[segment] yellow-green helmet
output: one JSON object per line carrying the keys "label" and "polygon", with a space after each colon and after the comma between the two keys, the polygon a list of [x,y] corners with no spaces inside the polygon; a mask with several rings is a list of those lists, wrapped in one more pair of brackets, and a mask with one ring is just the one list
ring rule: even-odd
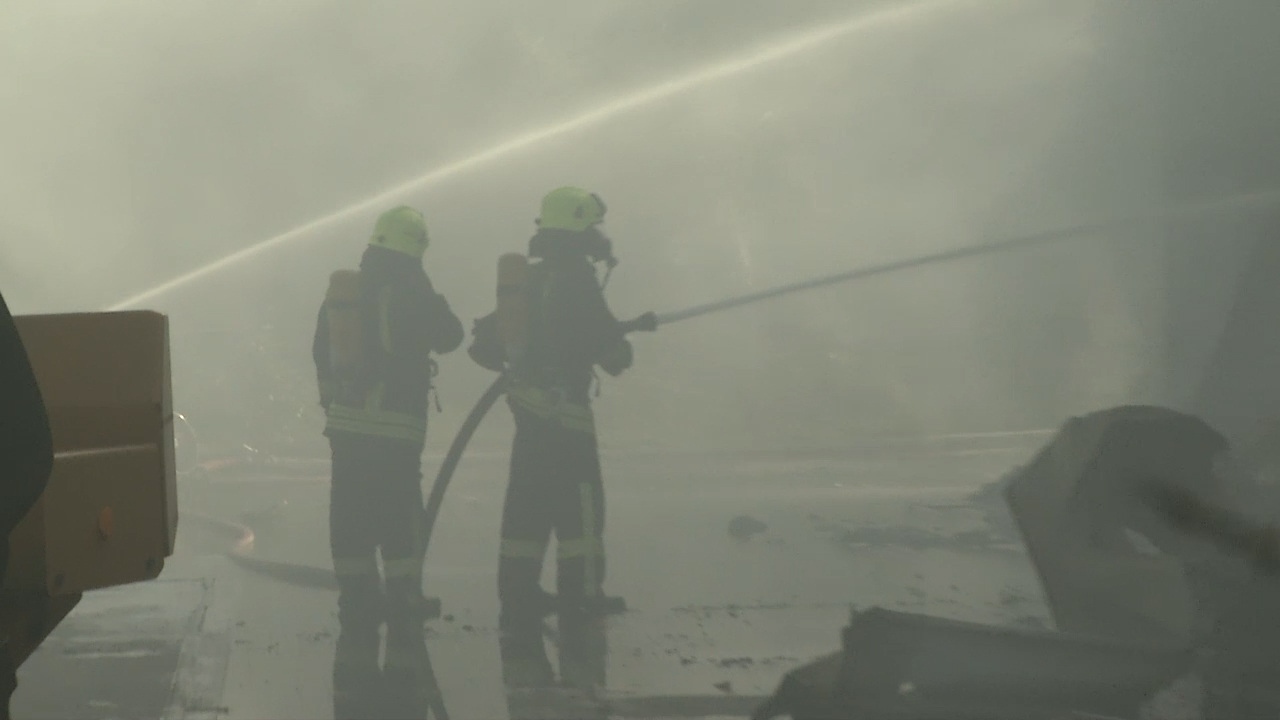
{"label": "yellow-green helmet", "polygon": [[604,221],[606,206],[597,194],[575,187],[562,187],[549,192],[542,200],[540,217],[536,221],[541,229],[555,229],[573,232],[582,232]]}
{"label": "yellow-green helmet", "polygon": [[419,211],[407,206],[399,206],[383,213],[376,222],[373,235],[368,242],[370,246],[383,248],[421,259],[429,243],[429,239],[425,219]]}

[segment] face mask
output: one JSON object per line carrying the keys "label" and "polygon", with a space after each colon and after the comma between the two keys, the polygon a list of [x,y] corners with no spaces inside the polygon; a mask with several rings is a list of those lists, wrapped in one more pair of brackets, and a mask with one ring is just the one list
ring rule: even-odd
{"label": "face mask", "polygon": [[615,267],[618,262],[613,253],[611,239],[595,228],[585,235],[586,244],[585,254],[595,262],[605,262],[609,268]]}

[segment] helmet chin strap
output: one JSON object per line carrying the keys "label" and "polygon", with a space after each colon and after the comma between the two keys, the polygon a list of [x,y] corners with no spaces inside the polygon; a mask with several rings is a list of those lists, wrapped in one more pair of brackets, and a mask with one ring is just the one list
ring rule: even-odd
{"label": "helmet chin strap", "polygon": [[589,256],[596,262],[604,262],[606,265],[606,272],[601,282],[601,290],[603,291],[607,286],[613,270],[619,262],[613,253],[612,243],[611,239],[597,230],[596,233],[597,247],[593,251],[589,251]]}
{"label": "helmet chin strap", "polygon": [[607,288],[613,269],[617,266],[618,260],[610,254],[610,256],[603,261],[606,263],[606,272],[603,278],[600,286],[602,291]]}

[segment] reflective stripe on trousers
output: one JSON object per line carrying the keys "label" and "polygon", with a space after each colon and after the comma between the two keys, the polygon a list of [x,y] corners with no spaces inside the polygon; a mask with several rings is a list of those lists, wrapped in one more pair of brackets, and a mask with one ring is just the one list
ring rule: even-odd
{"label": "reflective stripe on trousers", "polygon": [[[331,487],[329,532],[334,571],[339,587],[338,601],[340,632],[334,659],[334,709],[338,717],[368,718],[382,716],[387,700],[385,677],[378,663],[381,642],[379,627],[385,621],[411,639],[421,607],[421,526],[423,517],[419,444],[365,435],[335,433],[329,437],[333,452],[333,479]],[[377,557],[381,552],[383,572],[379,572]],[[417,622],[417,635],[421,641],[421,622]]]}
{"label": "reflective stripe on trousers", "polygon": [[600,535],[596,515],[596,501],[592,485],[586,483],[578,484],[581,535],[557,540],[557,562],[562,568],[571,560],[581,560],[583,565],[582,592],[584,597],[592,597],[598,594],[601,580],[598,576],[598,567],[604,556],[603,542]]}
{"label": "reflective stripe on trousers", "polygon": [[377,577],[379,573],[376,560],[371,554],[367,556],[339,557],[333,557],[333,566],[334,572],[340,586],[346,578],[358,579],[373,578]]}
{"label": "reflective stripe on trousers", "polygon": [[528,540],[514,538],[502,538],[500,548],[500,558],[534,560],[541,563],[546,553],[548,541]]}
{"label": "reflective stripe on trousers", "polygon": [[385,579],[389,582],[400,580],[420,580],[423,569],[423,557],[416,553],[409,557],[384,559],[380,573],[376,559],[371,556],[345,558],[336,556],[333,560],[334,572],[340,586],[345,578],[358,581],[369,580],[375,582]]}
{"label": "reflective stripe on trousers", "polygon": [[516,435],[513,441],[509,481],[503,508],[498,588],[504,612],[514,622],[538,622],[546,608],[546,596],[540,584],[544,557],[553,534],[557,541],[557,593],[563,601],[573,603],[576,598],[599,595],[604,573],[604,553],[602,535],[604,528],[602,484],[595,434],[572,431],[556,421],[534,414],[512,402],[516,423]]}
{"label": "reflective stripe on trousers", "polygon": [[[557,585],[561,594],[570,596],[593,597],[600,595],[605,554],[598,513],[598,498],[595,485],[583,483],[578,485],[576,502],[567,498],[562,499],[570,507],[561,509],[577,514],[571,521],[554,524],[556,539]],[[544,559],[553,533],[553,513],[545,513],[545,517],[528,519],[538,525],[539,538],[507,536],[502,538],[500,548],[500,594],[528,595],[527,600],[536,599]],[[537,508],[527,508],[523,511],[538,514]]]}

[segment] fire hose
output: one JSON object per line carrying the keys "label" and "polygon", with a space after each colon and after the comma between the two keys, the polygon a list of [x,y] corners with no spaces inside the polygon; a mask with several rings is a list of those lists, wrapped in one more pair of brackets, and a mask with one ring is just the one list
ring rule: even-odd
{"label": "fire hose", "polygon": [[[1081,238],[1154,217],[1164,217],[1173,213],[1164,213],[1157,216],[1142,216],[1119,221],[1095,222],[1062,228],[895,261],[872,265],[771,288],[662,314],[649,313],[622,324],[624,332],[653,331],[662,326],[791,294],[866,278],[1004,252],[1031,248],[1071,239]],[[424,558],[449,484],[471,438],[486,414],[503,394],[508,380],[506,373],[501,373],[478,400],[458,431],[441,465],[426,504],[424,532]],[[1240,201],[1236,198],[1226,202],[1207,203],[1196,208],[1201,212]]]}
{"label": "fire hose", "polygon": [[[663,314],[648,313],[623,325],[626,332],[653,331],[664,325],[808,290],[865,278],[1003,252],[1028,248],[1091,235],[1132,223],[1166,218],[1179,214],[1199,214],[1214,210],[1274,201],[1276,193],[1268,192],[1182,208],[1177,211],[1118,221],[1086,224],[856,269],[759,291]],[[488,412],[507,389],[508,375],[503,371],[481,396],[458,430],[440,467],[424,508],[422,558],[425,565],[427,548],[451,480],[473,435]],[[223,525],[223,530],[239,531],[239,540],[231,553],[232,558],[247,569],[268,575],[279,581],[306,587],[330,589],[337,587],[332,572],[300,564],[268,561],[252,555],[253,534],[251,529],[209,518],[203,518]],[[1200,519],[1201,523],[1212,527],[1232,545],[1244,547],[1256,553],[1256,533],[1241,532],[1235,525],[1211,513],[1199,513],[1216,522]],[[194,464],[199,462],[196,453],[197,438],[185,418],[178,416],[191,444]],[[1191,516],[1198,515],[1184,509],[1170,514],[1192,525]],[[770,702],[756,708],[755,718],[772,716]],[[437,717],[448,718],[441,700],[431,707]],[[1177,506],[1176,501],[1165,498],[1165,505]],[[750,698],[753,706],[761,699]]]}
{"label": "fire hose", "polygon": [[[771,288],[661,314],[650,313],[623,324],[626,332],[651,331],[665,325],[805,291],[867,278],[1005,252],[1033,248],[1073,239],[1080,239],[1151,222],[1201,216],[1213,213],[1274,204],[1280,197],[1280,190],[1269,189],[1259,192],[1209,200],[1117,219],[1090,222],[951,250],[863,267]],[[481,396],[460,427],[440,467],[424,507],[423,522],[423,559],[441,509],[446,492],[471,438],[490,409],[505,392],[508,377],[502,372]],[[254,560],[246,556],[239,559],[244,566],[270,575],[278,580],[312,587],[336,587],[336,582],[318,577],[320,569]]]}

